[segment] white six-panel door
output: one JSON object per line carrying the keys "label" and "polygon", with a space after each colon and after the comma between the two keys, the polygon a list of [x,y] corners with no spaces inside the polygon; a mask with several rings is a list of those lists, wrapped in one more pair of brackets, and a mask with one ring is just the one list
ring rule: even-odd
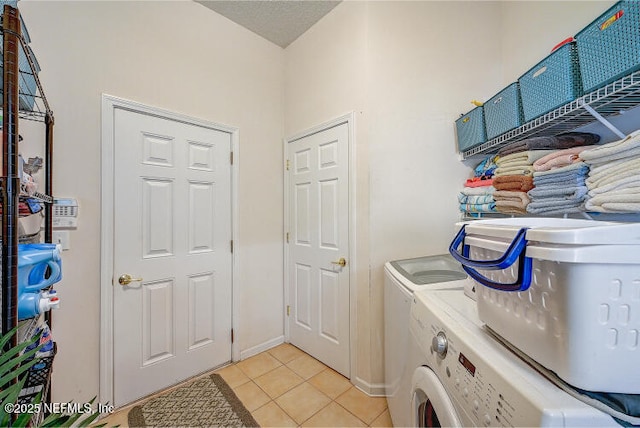
{"label": "white six-panel door", "polygon": [[[290,310],[288,320],[290,342],[349,378],[350,372],[349,276],[348,243],[349,232],[348,143],[349,133],[348,124],[344,123],[288,143],[287,148],[289,167],[288,193],[289,209],[288,293]],[[347,263],[343,266],[339,263],[342,258]]]}
{"label": "white six-panel door", "polygon": [[[113,311],[114,405],[121,406],[231,360],[231,294],[232,286],[230,161],[231,137],[229,133],[122,109],[115,109],[114,144],[114,276]],[[128,285],[119,284],[119,277],[128,273],[132,279]]]}

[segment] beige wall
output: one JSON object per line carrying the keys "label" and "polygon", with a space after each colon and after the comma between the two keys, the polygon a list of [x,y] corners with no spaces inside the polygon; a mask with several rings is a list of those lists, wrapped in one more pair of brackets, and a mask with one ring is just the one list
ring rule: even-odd
{"label": "beige wall", "polygon": [[22,0],[20,6],[32,38],[32,47],[42,67],[41,79],[55,115],[55,195],[77,198],[80,204],[78,229],[71,233],[72,249],[64,252],[64,278],[58,288],[62,300],[61,309],[54,313],[54,336],[59,345],[53,380],[53,401],[86,400],[98,393],[100,294],[100,200],[101,94],[105,93],[239,128],[239,241],[236,246],[240,264],[240,304],[239,347],[244,350],[282,336],[283,316],[282,281],[282,160],[284,55],[281,49],[194,2],[67,2]]}
{"label": "beige wall", "polygon": [[[356,382],[366,390],[380,394],[382,379],[382,265],[386,260],[423,254],[444,252],[444,246],[457,215],[455,193],[466,169],[456,158],[452,124],[457,114],[452,95],[467,96],[474,84],[479,85],[486,79],[500,80],[500,73],[487,67],[492,54],[497,65],[499,50],[494,53],[490,46],[499,42],[497,30],[479,30],[472,25],[479,16],[494,19],[497,7],[482,3],[393,2],[344,2],[299,39],[286,49],[285,112],[285,132],[290,135],[349,111],[356,111],[357,173],[357,247],[358,261],[357,307]],[[461,75],[468,75],[461,84],[451,84],[458,69]],[[468,36],[468,50],[459,47],[458,42]],[[472,67],[485,65],[485,71],[474,74]]]}
{"label": "beige wall", "polygon": [[504,36],[502,40],[504,75],[503,87],[495,88],[494,93],[516,80],[550,53],[552,48],[562,40],[573,36],[611,6],[616,1],[574,1],[503,1],[503,26]]}
{"label": "beige wall", "polygon": [[497,82],[501,77],[500,57],[499,4],[488,2],[390,2],[371,2],[369,25],[370,36],[368,66],[370,76],[369,99],[369,123],[371,239],[370,279],[372,382],[376,384],[383,381],[383,286],[384,282],[383,265],[386,261],[419,256],[445,253],[452,236],[455,222],[459,217],[456,195],[469,170],[457,158],[453,124],[459,113],[471,107],[470,99],[477,98],[485,85]]}
{"label": "beige wall", "polygon": [[459,216],[455,197],[473,165],[472,161],[461,162],[456,152],[454,121],[461,114],[471,109],[470,99],[486,100],[542,59],[556,43],[575,33],[614,2],[542,1],[521,2],[501,1],[486,2],[468,1],[373,1],[342,3],[307,33],[286,49],[285,131],[288,135],[349,111],[357,111],[358,177],[358,230],[359,266],[369,265],[369,272],[358,283],[357,376],[365,388],[378,393],[383,379],[383,264],[389,260],[446,252]]}
{"label": "beige wall", "polygon": [[368,269],[369,264],[368,249],[369,224],[368,217],[368,192],[369,188],[367,143],[366,80],[367,11],[369,6],[367,2],[343,2],[286,49],[285,86],[285,136],[290,136],[349,112],[354,112],[355,121],[356,159],[357,164],[356,189],[357,206],[356,247],[357,305],[356,372],[351,375],[361,379],[370,380],[369,338]]}

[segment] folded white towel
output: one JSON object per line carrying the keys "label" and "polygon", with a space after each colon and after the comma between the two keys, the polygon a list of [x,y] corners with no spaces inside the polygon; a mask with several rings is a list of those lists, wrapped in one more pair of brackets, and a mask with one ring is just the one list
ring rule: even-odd
{"label": "folded white towel", "polygon": [[640,193],[637,188],[631,193],[621,192],[609,193],[605,193],[594,197],[587,200],[585,204],[585,208],[590,211],[607,212],[636,212],[640,211]]}
{"label": "folded white towel", "polygon": [[631,185],[632,186],[616,189],[610,190],[604,193],[600,194],[595,194],[592,196],[590,196],[590,199],[598,198],[604,195],[627,195],[640,194],[640,185],[635,186]]}
{"label": "folded white towel", "polygon": [[605,202],[601,205],[594,205],[587,202],[585,206],[586,211],[600,212],[609,213],[635,213],[640,212],[640,203],[633,203]]}
{"label": "folded white towel", "polygon": [[505,168],[499,167],[495,170],[494,176],[499,177],[499,176],[514,175],[520,175],[531,176],[533,173],[533,165],[528,165],[526,166],[509,167]]}
{"label": "folded white towel", "polygon": [[621,175],[629,176],[634,174],[640,174],[640,157],[634,157],[630,159],[623,159],[596,166],[590,170],[586,182],[590,187],[596,187],[609,180],[617,178],[615,177],[621,178]]}
{"label": "folded white towel", "polygon": [[632,161],[640,158],[640,157],[634,156],[633,157],[616,160],[600,164],[595,165],[590,165],[589,171],[589,175],[594,177],[599,174],[606,174],[610,169],[619,167],[621,165]]}
{"label": "folded white towel", "polygon": [[612,174],[601,177],[599,180],[590,182],[584,181],[590,189],[593,188],[593,189],[605,186],[609,184],[617,182],[623,179],[635,177],[640,179],[640,171],[631,169],[626,169],[626,170],[615,173],[617,174]]}
{"label": "folded white towel", "polygon": [[593,188],[589,187],[589,195],[592,196],[612,191],[613,190],[621,190],[629,188],[636,187],[640,186],[640,176],[636,175],[630,177],[626,177],[604,185],[597,187]]}
{"label": "folded white towel", "polygon": [[498,164],[498,168],[503,168],[524,167],[528,167],[532,166],[532,163],[527,161],[528,160],[514,160],[512,161],[504,162],[499,165]]}
{"label": "folded white towel", "polygon": [[587,150],[580,152],[580,158],[591,164],[597,164],[619,159],[626,158],[640,154],[640,130],[636,130],[623,139],[606,144]]}
{"label": "folded white towel", "polygon": [[521,162],[521,161],[525,162],[529,164],[533,164],[537,160],[546,155],[558,150],[529,150],[527,151],[519,152],[497,157],[496,162],[498,166],[504,165],[502,164],[516,161]]}
{"label": "folded white towel", "polygon": [[486,186],[472,187],[464,186],[463,189],[461,193],[465,195],[471,196],[476,195],[481,195],[492,194],[496,189],[492,186]]}

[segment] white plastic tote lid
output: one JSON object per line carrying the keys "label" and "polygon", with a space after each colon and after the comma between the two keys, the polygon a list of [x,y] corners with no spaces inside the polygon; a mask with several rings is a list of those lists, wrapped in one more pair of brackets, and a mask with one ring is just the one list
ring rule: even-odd
{"label": "white plastic tote lid", "polygon": [[[564,246],[542,245],[539,244],[535,245],[528,245],[525,251],[525,255],[534,259],[568,263],[580,263],[598,265],[629,264],[640,265],[640,253],[635,246],[621,245],[586,245]],[[474,247],[483,248],[498,252],[503,253],[507,250],[509,243],[475,237],[471,236],[466,238],[465,243]]]}
{"label": "white plastic tote lid", "polygon": [[530,241],[552,244],[579,245],[640,245],[640,223],[609,222],[592,220],[553,218],[514,218],[479,220],[457,223],[458,228],[466,225],[465,230],[467,235],[512,239],[519,230],[524,227],[528,228],[526,239]]}

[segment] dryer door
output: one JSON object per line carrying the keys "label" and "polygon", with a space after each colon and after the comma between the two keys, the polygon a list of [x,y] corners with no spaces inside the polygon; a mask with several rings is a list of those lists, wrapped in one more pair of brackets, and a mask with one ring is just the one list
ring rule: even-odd
{"label": "dryer door", "polygon": [[444,387],[433,370],[428,367],[422,366],[415,370],[412,380],[412,394],[411,403],[413,427],[461,427],[462,425],[456,411],[453,403],[447,394]]}

